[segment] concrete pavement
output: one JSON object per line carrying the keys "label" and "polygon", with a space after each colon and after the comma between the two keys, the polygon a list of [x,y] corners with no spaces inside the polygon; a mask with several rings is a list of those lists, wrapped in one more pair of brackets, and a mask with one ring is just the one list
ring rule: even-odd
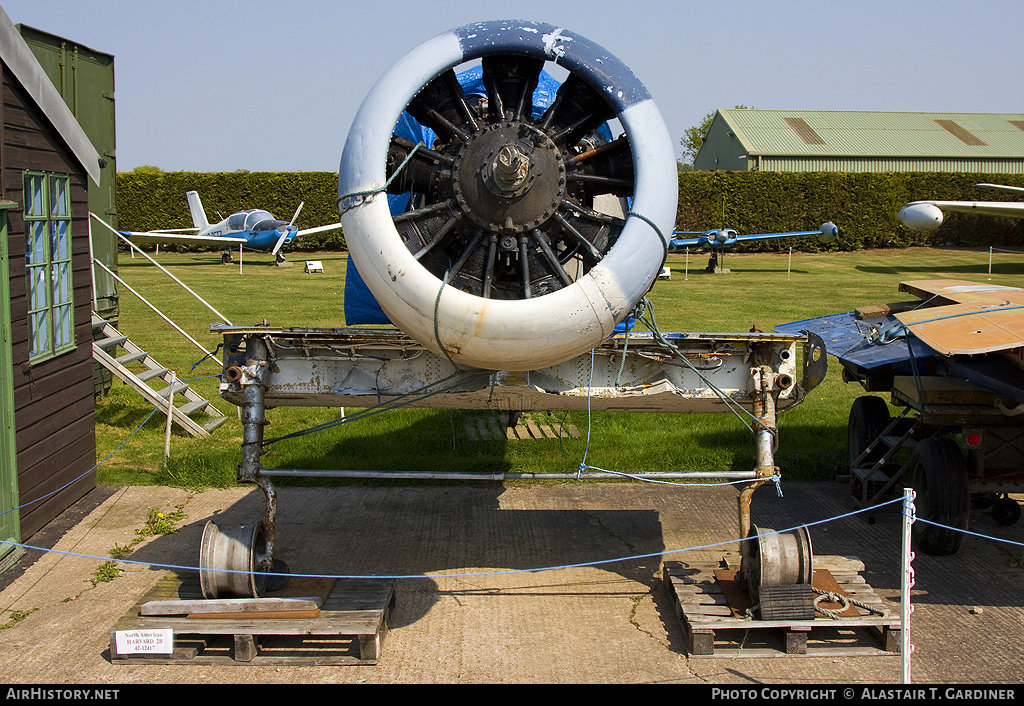
{"label": "concrete pavement", "polygon": [[[121,562],[122,574],[110,582],[91,582],[102,560],[48,552],[0,583],[0,664],[9,681],[20,683],[683,683],[706,684],[805,683],[899,683],[900,659],[894,656],[749,658],[691,657],[661,577],[661,556],[550,571],[494,574],[488,572],[567,565],[664,552],[666,560],[711,561],[739,545],[683,552],[677,550],[733,540],[739,535],[736,491],[728,487],[684,488],[632,483],[458,484],[400,487],[280,488],[277,554],[297,573],[423,575],[398,581],[391,628],[377,665],[348,667],[148,665],[110,663],[109,629],[164,575],[164,570]],[[916,556],[913,675],[919,683],[1019,683],[1024,672],[1022,569],[1011,565],[1024,554],[1021,548],[968,535],[954,557]],[[153,507],[168,513],[182,504],[187,515],[176,533],[147,539],[128,558],[135,561],[195,566],[204,523],[238,524],[262,517],[262,495],[247,487],[193,493],[165,487],[99,488],[55,543],[55,550],[104,558],[115,544],[129,544]],[[866,564],[865,580],[898,612],[901,515],[895,506],[868,517],[860,514],[811,528],[815,554],[855,555]],[[786,484],[781,499],[772,486],[758,490],[752,516],[757,525],[781,529],[842,515],[854,509],[846,487],[838,483]],[[972,516],[972,531],[1022,542],[1024,524],[1000,529],[986,513]],[[438,574],[482,574],[447,578]]]}

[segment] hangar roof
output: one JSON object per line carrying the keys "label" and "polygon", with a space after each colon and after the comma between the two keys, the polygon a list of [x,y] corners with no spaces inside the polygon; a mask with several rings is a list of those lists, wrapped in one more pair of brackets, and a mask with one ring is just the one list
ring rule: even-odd
{"label": "hangar roof", "polygon": [[937,157],[1024,157],[1024,114],[847,111],[768,110],[764,109],[719,109],[715,123],[720,119],[751,155],[778,155],[815,156],[819,155]]}

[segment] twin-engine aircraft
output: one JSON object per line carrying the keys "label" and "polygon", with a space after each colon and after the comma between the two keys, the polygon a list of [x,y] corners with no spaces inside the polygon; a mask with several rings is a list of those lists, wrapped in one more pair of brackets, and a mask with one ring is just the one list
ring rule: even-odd
{"label": "twin-engine aircraft", "polygon": [[[696,249],[706,248],[719,249],[750,241],[814,235],[823,243],[829,243],[837,237],[838,229],[836,225],[831,222],[824,222],[819,230],[809,231],[741,235],[731,228],[712,229],[704,231],[675,231],[669,245],[669,252],[681,251],[687,248]],[[677,237],[681,235],[690,235],[698,237],[684,238]]]}
{"label": "twin-engine aircraft", "polygon": [[[739,243],[761,240],[814,235],[823,243],[830,243],[838,236],[838,227],[830,221],[822,224],[819,230],[813,231],[770,233],[741,235],[731,228],[722,228],[703,231],[674,231],[673,238],[669,241],[668,252],[677,252],[690,249],[700,250],[709,249],[712,253],[705,271],[712,273],[730,271],[721,268],[718,254],[724,254],[724,249]],[[681,238],[680,235],[689,235],[697,237]]]}
{"label": "twin-engine aircraft", "polygon": [[295,223],[304,203],[300,203],[290,222],[276,219],[267,210],[251,209],[234,213],[218,223],[210,224],[197,192],[189,191],[186,195],[194,224],[193,228],[121,233],[135,243],[212,245],[223,247],[222,262],[232,262],[232,249],[240,246],[244,249],[271,253],[279,264],[286,259],[281,251],[282,247],[291,243],[295,238],[320,232],[341,228],[342,224],[338,223],[302,230],[296,228]]}
{"label": "twin-engine aircraft", "polygon": [[[898,213],[899,220],[909,228],[920,231],[930,231],[941,225],[944,218],[943,211],[1014,217],[1024,217],[1024,202],[985,202],[963,201],[931,201],[917,201],[906,204]],[[978,184],[976,186],[1024,192],[1024,188],[1011,186],[992,184]]]}

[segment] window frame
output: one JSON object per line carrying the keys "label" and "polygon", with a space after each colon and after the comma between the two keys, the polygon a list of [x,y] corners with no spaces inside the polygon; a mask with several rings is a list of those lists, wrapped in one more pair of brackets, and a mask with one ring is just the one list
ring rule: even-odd
{"label": "window frame", "polygon": [[29,361],[35,363],[54,358],[76,349],[74,326],[74,298],[72,238],[71,186],[70,175],[64,173],[27,170],[23,173],[25,234],[26,242],[26,284]]}

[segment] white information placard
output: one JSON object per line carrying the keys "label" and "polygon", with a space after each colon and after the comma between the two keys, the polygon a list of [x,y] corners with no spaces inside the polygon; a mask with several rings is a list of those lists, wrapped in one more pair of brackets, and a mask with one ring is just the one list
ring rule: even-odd
{"label": "white information placard", "polygon": [[162,629],[115,631],[115,647],[119,655],[136,654],[171,654],[173,650],[173,629]]}

